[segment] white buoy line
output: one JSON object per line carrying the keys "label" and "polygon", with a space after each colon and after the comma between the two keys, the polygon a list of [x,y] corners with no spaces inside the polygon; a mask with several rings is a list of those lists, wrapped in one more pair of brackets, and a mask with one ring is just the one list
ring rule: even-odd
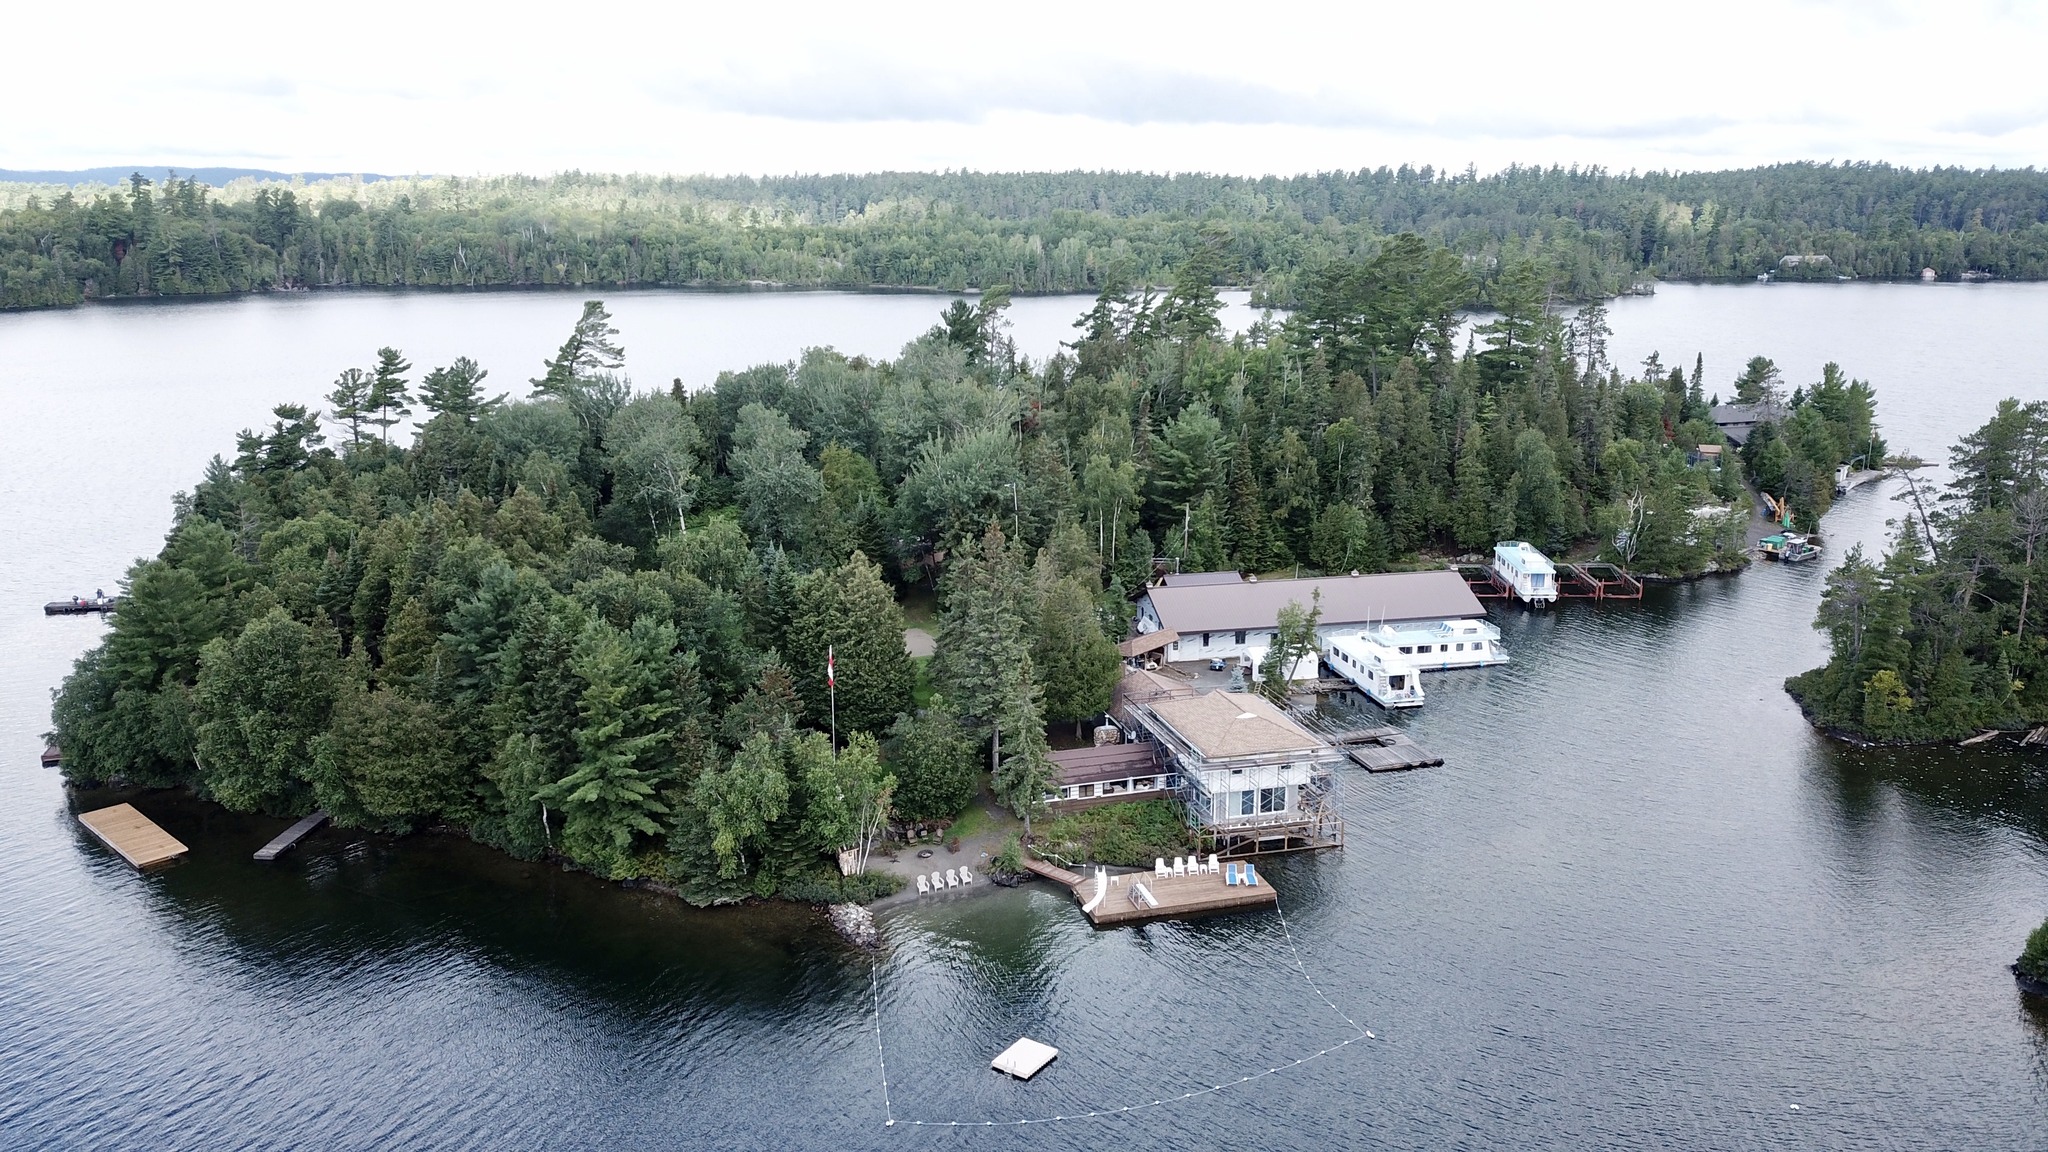
{"label": "white buoy line", "polygon": [[927,1127],[986,1127],[1038,1125],[1118,1116],[1169,1106],[1251,1083],[1328,1056],[1361,1041],[1379,1039],[1340,1009],[1308,972],[1277,898],[1273,905],[1296,968],[1322,1002],[1354,1032],[1349,1037],[1316,1052],[1231,1080],[1178,1094],[1118,1107],[1102,1108],[1068,1115],[1002,1120],[963,1120],[897,1119],[893,1113],[882,1032],[878,957],[871,965],[874,1027],[885,1114],[885,1128],[899,1125]]}

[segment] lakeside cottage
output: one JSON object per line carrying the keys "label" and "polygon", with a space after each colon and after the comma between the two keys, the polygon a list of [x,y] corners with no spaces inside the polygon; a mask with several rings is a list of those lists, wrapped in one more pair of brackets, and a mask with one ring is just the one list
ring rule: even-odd
{"label": "lakeside cottage", "polygon": [[1230,857],[1341,846],[1344,826],[1336,807],[1337,767],[1346,754],[1258,695],[1221,691],[1201,693],[1185,683],[1137,669],[1120,683],[1113,715],[1123,743],[1053,753],[1056,789],[1046,799],[1054,811],[1074,810],[1117,801],[1169,796],[1177,802],[1190,829],[1200,836],[1204,851]]}
{"label": "lakeside cottage", "polygon": [[1245,659],[1272,647],[1280,610],[1292,601],[1308,608],[1317,592],[1321,592],[1318,649],[1336,638],[1392,629],[1403,654],[1418,656],[1420,666],[1473,666],[1504,662],[1497,629],[1485,622],[1486,610],[1457,572],[1444,570],[1260,581],[1233,573],[1199,573],[1170,576],[1138,595],[1134,637],[1118,647],[1127,658],[1149,657],[1170,662]]}

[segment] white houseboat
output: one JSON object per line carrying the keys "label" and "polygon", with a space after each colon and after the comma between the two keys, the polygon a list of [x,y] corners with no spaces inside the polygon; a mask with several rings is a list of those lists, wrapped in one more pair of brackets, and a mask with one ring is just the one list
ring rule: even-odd
{"label": "white houseboat", "polygon": [[1419,626],[1383,626],[1364,634],[1378,643],[1394,649],[1421,671],[1441,671],[1508,664],[1509,659],[1498,628],[1485,620],[1459,620]]}
{"label": "white houseboat", "polygon": [[1336,675],[1358,687],[1367,697],[1386,708],[1419,708],[1425,701],[1419,670],[1413,665],[1411,657],[1401,655],[1398,650],[1368,635],[1360,636],[1332,636],[1323,643],[1322,660]]}
{"label": "white houseboat", "polygon": [[1535,605],[1554,603],[1558,595],[1556,568],[1552,562],[1531,544],[1521,541],[1506,541],[1495,545],[1491,570],[1525,603]]}

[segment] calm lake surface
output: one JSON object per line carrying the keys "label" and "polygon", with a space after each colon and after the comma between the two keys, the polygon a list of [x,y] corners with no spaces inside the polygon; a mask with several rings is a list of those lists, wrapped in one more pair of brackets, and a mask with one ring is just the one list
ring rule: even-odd
{"label": "calm lake surface", "polygon": [[[1235,1088],[1114,1118],[958,1133],[900,1120],[1024,1120],[1150,1103],[1313,1056],[1351,1034],[1303,980],[1272,913],[1097,933],[1045,886],[930,902],[886,915],[880,964],[846,948],[808,908],[700,911],[441,838],[382,839],[325,831],[273,866],[248,855],[284,825],[157,793],[138,802],[194,852],[163,874],[142,878],[82,833],[71,813],[118,797],[72,797],[37,762],[52,687],[104,625],[39,615],[44,599],[114,585],[130,559],[158,548],[173,494],[279,400],[315,401],[337,371],[395,343],[422,367],[468,353],[518,392],[574,321],[579,296],[360,294],[98,308],[0,317],[0,1123],[4,1148],[1100,1148],[2039,1148],[2048,1142],[2048,1010],[2022,1002],[2004,966],[2048,910],[2048,749],[1848,751],[1813,735],[1779,687],[1824,655],[1810,624],[1824,569],[1775,567],[1653,595],[1643,606],[1498,614],[1514,656],[1509,668],[1432,677],[1428,707],[1402,720],[1448,764],[1412,774],[1344,778],[1345,850],[1266,864],[1308,974],[1376,1038]],[[2048,286],[1672,286],[1612,305],[1616,361],[1705,359],[1710,391],[1761,352],[1803,384],[1830,358],[1876,385],[1889,441],[1936,461],[2003,396],[2048,397]],[[807,344],[885,356],[932,323],[940,296],[609,294],[633,372],[643,388],[797,354]],[[1830,555],[1884,539],[1891,491],[1865,489],[1843,500],[1826,524]],[[1085,300],[1019,300],[1016,339],[1034,359],[1050,353]],[[1061,1047],[1060,1060],[1029,1085],[990,1074],[988,1058],[1025,1033]],[[885,1129],[874,1012],[876,986],[896,1127]]]}

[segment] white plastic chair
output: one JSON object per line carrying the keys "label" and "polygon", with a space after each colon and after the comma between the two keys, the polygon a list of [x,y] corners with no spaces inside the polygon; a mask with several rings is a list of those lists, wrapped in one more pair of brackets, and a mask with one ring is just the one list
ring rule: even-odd
{"label": "white plastic chair", "polygon": [[961,882],[964,886],[973,883],[973,877],[968,867],[962,866],[958,869]]}
{"label": "white plastic chair", "polygon": [[1187,874],[1186,869],[1186,862],[1184,858],[1176,856],[1173,866],[1173,874],[1176,876],[1184,876]]}
{"label": "white plastic chair", "polygon": [[1163,877],[1171,875],[1171,871],[1163,858],[1155,858],[1155,877]]}
{"label": "white plastic chair", "polygon": [[948,868],[945,873],[946,883],[947,888],[957,887],[961,884],[957,870]]}
{"label": "white plastic chair", "polygon": [[943,873],[935,870],[931,875],[931,882],[934,890],[942,890],[945,886]]}
{"label": "white plastic chair", "polygon": [[922,874],[918,874],[916,878],[918,894],[927,894],[931,891],[928,878]]}
{"label": "white plastic chair", "polygon": [[1205,871],[1212,874],[1220,872],[1220,866],[1217,854],[1212,853],[1208,856]]}

